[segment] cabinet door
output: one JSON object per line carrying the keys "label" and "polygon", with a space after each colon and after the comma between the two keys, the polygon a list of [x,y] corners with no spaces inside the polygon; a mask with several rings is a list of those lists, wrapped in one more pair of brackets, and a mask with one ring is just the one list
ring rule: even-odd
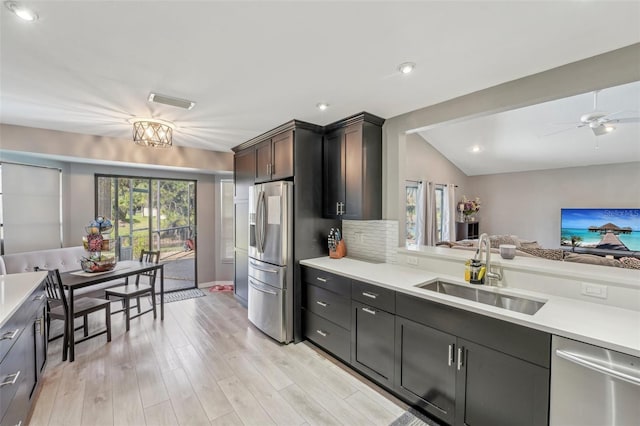
{"label": "cabinet door", "polygon": [[508,425],[512,426],[525,425],[546,425],[548,420],[549,388],[549,370],[494,350],[458,338],[458,343],[463,351],[463,356],[457,382],[456,405],[456,425],[482,426],[487,425]]}
{"label": "cabinet door", "polygon": [[344,195],[345,193],[344,179],[343,146],[344,129],[338,129],[325,135],[323,143],[323,150],[324,192],[323,215],[328,218],[339,218],[338,209],[338,203],[345,201]]}
{"label": "cabinet door", "polygon": [[395,319],[394,315],[367,305],[352,301],[352,336],[351,361],[353,366],[384,385],[392,386],[394,370],[394,349]]}
{"label": "cabinet door", "polygon": [[248,288],[248,255],[246,251],[239,249],[235,249],[235,268],[234,291],[235,295],[243,305],[247,306]]}
{"label": "cabinet door", "polygon": [[271,174],[272,152],[271,139],[259,143],[255,148],[256,158],[256,167],[255,182],[266,182],[271,180]]}
{"label": "cabinet door", "polygon": [[273,159],[270,172],[271,172],[271,180],[279,180],[290,177],[294,175],[294,164],[293,157],[294,135],[293,131],[288,131],[272,138],[272,147]]}
{"label": "cabinet door", "polygon": [[452,424],[454,419],[456,380],[455,350],[456,340],[454,336],[400,317],[396,317],[396,356],[395,389],[411,403],[419,406],[447,423]]}
{"label": "cabinet door", "polygon": [[343,219],[361,219],[363,211],[363,176],[365,172],[363,168],[363,132],[361,123],[346,127],[343,139],[344,143],[343,168],[344,172],[344,208]]}
{"label": "cabinet door", "polygon": [[35,365],[37,380],[38,382],[46,364],[47,356],[48,337],[46,327],[46,308],[44,304],[38,309],[34,323],[35,345]]}
{"label": "cabinet door", "polygon": [[254,184],[254,181],[256,173],[256,157],[254,148],[249,148],[235,154],[234,159],[234,194],[236,199],[248,199],[249,193],[249,187]]}

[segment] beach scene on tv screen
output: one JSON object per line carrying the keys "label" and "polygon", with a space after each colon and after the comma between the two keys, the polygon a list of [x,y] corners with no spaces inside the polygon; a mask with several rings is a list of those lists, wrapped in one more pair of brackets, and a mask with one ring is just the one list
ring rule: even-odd
{"label": "beach scene on tv screen", "polygon": [[640,209],[561,209],[561,245],[564,246],[616,250],[640,251]]}

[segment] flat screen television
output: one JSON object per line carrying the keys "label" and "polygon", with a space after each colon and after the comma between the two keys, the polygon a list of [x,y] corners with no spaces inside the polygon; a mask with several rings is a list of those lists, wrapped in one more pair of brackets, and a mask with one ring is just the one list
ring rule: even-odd
{"label": "flat screen television", "polygon": [[561,246],[578,247],[589,249],[602,250],[640,251],[640,209],[626,208],[616,208],[612,209],[602,208],[562,208],[561,213]]}

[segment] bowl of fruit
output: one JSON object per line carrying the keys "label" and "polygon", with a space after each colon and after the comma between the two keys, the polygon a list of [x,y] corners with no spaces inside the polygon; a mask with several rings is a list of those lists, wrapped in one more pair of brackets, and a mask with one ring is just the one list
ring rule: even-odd
{"label": "bowl of fruit", "polygon": [[84,227],[87,234],[92,235],[107,233],[111,232],[112,226],[112,222],[108,219],[107,219],[99,215],[96,219],[91,221],[88,226]]}
{"label": "bowl of fruit", "polygon": [[114,269],[117,263],[115,256],[106,256],[97,256],[88,258],[84,257],[80,260],[81,267],[83,271],[91,273],[100,272],[105,272],[110,271]]}

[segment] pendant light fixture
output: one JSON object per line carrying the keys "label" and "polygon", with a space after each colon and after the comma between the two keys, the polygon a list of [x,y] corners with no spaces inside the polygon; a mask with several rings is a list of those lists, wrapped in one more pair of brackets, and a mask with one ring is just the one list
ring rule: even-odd
{"label": "pendant light fixture", "polygon": [[133,118],[128,121],[133,124],[133,139],[136,144],[156,148],[167,148],[172,146],[172,135],[175,125],[170,122],[162,120],[147,118]]}

